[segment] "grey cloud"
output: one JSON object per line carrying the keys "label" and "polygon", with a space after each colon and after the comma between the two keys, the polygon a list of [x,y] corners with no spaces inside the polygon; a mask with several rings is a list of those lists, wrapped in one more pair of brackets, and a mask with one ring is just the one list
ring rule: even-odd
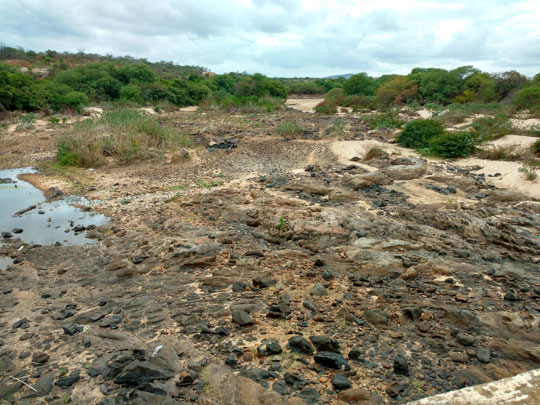
{"label": "grey cloud", "polygon": [[0,1],[0,41],[10,46],[22,46],[27,49],[43,50],[50,49],[75,51],[81,49],[92,52],[145,57],[150,60],[172,60],[178,63],[202,65],[221,73],[227,71],[256,71],[275,76],[319,76],[340,73],[365,71],[374,75],[396,72],[405,73],[415,66],[454,67],[472,63],[483,69],[493,71],[516,69],[528,74],[537,73],[540,60],[540,35],[536,29],[540,13],[540,4],[535,1],[478,0],[473,2],[464,0],[403,0],[393,9],[385,1],[375,8],[371,2],[340,0],[336,6],[321,0],[313,0],[307,9],[300,0],[232,0],[227,2],[206,0],[103,1],[95,0],[52,0],[45,3],[37,0]]}

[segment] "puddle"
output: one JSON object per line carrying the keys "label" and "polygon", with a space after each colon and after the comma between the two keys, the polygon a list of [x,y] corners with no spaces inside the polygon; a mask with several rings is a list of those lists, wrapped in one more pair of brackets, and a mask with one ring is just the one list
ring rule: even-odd
{"label": "puddle", "polygon": [[[108,222],[108,218],[101,214],[93,212],[86,212],[72,205],[89,206],[96,204],[80,196],[69,196],[60,200],[46,202],[43,192],[36,188],[30,183],[20,180],[17,176],[28,173],[35,173],[35,169],[29,168],[0,170],[0,232],[11,232],[14,238],[18,238],[26,242],[47,245],[59,242],[65,245],[78,245],[95,242],[85,237],[85,231],[75,234],[73,227],[79,225],[85,226],[94,225],[99,226]],[[0,257],[0,268],[5,268],[5,261],[11,264],[11,259],[4,257]],[[31,206],[37,207],[17,216],[12,215]],[[12,231],[17,228],[22,229],[22,233],[17,234]],[[6,182],[6,179],[11,179],[11,182]]]}

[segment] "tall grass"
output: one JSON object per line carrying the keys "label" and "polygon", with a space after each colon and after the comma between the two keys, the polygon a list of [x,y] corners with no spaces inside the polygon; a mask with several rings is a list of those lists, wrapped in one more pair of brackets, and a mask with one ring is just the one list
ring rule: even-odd
{"label": "tall grass", "polygon": [[136,111],[124,109],[104,113],[101,118],[85,120],[74,125],[73,129],[60,138],[57,145],[57,159],[60,164],[88,167],[93,166],[98,166],[104,163],[106,157],[111,156],[122,162],[128,162],[134,159],[147,157],[154,151],[171,146],[188,146],[192,143],[189,137],[179,134],[175,129],[162,125],[159,120],[153,117],[144,115]]}

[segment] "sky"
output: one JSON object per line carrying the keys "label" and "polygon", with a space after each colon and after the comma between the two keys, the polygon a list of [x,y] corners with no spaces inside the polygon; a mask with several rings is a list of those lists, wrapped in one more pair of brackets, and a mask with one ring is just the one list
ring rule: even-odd
{"label": "sky", "polygon": [[203,66],[216,73],[235,72],[261,73],[274,77],[322,77],[338,74],[365,72],[374,76],[392,73],[405,74],[415,67],[438,67],[447,69],[469,65],[494,73],[513,69],[530,76],[540,72],[540,0],[376,0],[222,0],[0,0],[0,41],[3,45],[39,51],[48,50],[110,54],[117,56],[128,55],[153,61],[172,61],[178,64]]}

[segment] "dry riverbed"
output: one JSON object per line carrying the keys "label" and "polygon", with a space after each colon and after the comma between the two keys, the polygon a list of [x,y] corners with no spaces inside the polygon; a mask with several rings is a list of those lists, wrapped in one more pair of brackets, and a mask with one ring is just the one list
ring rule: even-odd
{"label": "dry riverbed", "polygon": [[[461,388],[505,378],[540,367],[540,206],[537,183],[517,183],[517,168],[494,162],[497,172],[485,162],[425,160],[393,143],[395,132],[369,130],[355,114],[329,118],[293,111],[262,115],[188,111],[161,114],[162,120],[194,138],[192,149],[167,151],[162,156],[121,166],[113,162],[95,169],[61,168],[51,163],[62,124],[0,131],[1,169],[32,166],[40,171],[27,179],[44,191],[53,188],[97,202],[85,211],[105,214],[110,221],[85,230],[95,243],[83,245],[38,245],[24,241],[24,233],[2,240],[1,250],[7,269],[0,272],[0,403],[160,404],[369,404],[404,403]],[[278,132],[282,121],[295,121],[303,132],[283,137]],[[375,146],[387,152],[375,160],[363,161],[365,152]]]}

